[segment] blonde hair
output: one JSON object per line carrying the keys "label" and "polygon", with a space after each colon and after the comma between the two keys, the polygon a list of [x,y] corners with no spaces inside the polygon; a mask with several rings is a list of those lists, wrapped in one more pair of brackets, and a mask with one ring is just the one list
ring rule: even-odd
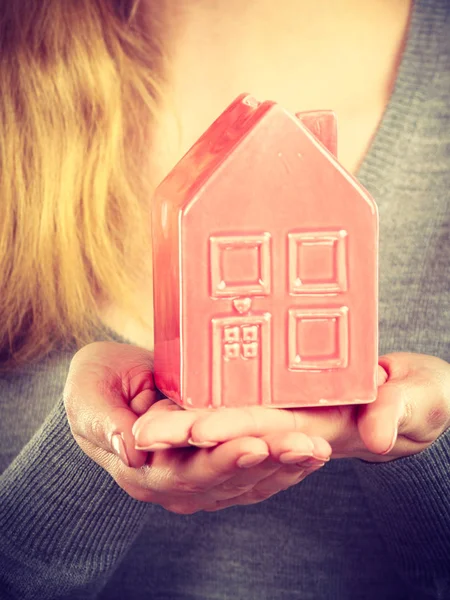
{"label": "blonde hair", "polygon": [[156,114],[161,93],[162,51],[162,30],[151,1],[124,0],[0,0],[0,342],[2,370],[30,362],[68,344],[82,345],[94,339],[99,317],[98,312],[99,298],[110,299],[134,312],[132,286],[140,276],[142,263],[150,249],[147,245],[149,180],[144,160],[149,148],[149,127]]}

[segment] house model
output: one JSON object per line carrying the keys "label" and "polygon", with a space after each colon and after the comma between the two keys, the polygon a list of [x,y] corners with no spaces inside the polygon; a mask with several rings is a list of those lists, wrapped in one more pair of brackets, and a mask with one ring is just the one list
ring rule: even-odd
{"label": "house model", "polygon": [[336,119],[330,111],[292,115],[274,102],[260,102],[243,94],[225,110],[163,181],[156,192],[152,210],[154,277],[154,313],[155,331],[154,364],[156,385],[164,394],[185,408],[206,408],[254,405],[290,407],[367,403],[376,398],[378,225],[376,204],[368,193],[336,160]]}

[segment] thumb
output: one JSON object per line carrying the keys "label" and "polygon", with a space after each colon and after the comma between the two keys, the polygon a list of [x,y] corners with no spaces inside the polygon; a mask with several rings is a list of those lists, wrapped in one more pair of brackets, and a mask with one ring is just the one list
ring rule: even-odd
{"label": "thumb", "polygon": [[156,393],[152,373],[152,357],[149,352],[137,347],[109,342],[97,342],[81,349],[74,357],[71,363],[63,395],[67,415],[73,435],[87,441],[91,447],[100,448],[119,457],[125,465],[138,468],[145,464],[147,453],[135,449],[134,437],[132,433],[132,428],[139,415],[133,411],[133,402],[141,411],[144,406],[148,407],[156,401]]}
{"label": "thumb", "polygon": [[405,407],[405,402],[403,390],[403,386],[397,381],[389,379],[389,374],[380,364],[378,367],[378,394],[376,400],[372,403],[360,407],[357,422],[360,437],[367,449],[374,454],[384,455],[390,452],[396,443],[398,432],[398,425],[404,413]]}

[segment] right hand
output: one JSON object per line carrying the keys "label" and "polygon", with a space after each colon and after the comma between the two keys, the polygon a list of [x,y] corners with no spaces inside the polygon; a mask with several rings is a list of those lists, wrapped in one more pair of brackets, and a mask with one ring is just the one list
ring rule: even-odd
{"label": "right hand", "polygon": [[[310,438],[300,432],[284,432],[264,437],[243,437],[223,442],[213,448],[175,447],[156,449],[152,452],[136,449],[132,429],[138,417],[148,411],[156,416],[161,415],[161,411],[170,412],[183,410],[169,400],[158,400],[152,374],[152,352],[134,346],[112,342],[97,342],[80,349],[72,360],[64,391],[64,403],[73,436],[83,451],[110,474],[122,489],[137,500],[159,504],[170,511],[187,515],[202,510],[213,511],[235,505],[257,503],[299,482],[326,462],[332,452],[329,444],[321,438]],[[290,457],[283,456],[288,452],[293,453]]]}

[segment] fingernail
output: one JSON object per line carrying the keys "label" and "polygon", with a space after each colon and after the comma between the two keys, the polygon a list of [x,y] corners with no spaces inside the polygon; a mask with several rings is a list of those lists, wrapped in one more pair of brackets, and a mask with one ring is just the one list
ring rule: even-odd
{"label": "fingernail", "polygon": [[163,450],[167,449],[172,448],[172,445],[167,443],[157,442],[159,443],[155,443],[146,445],[141,445],[135,444],[135,450],[152,451]]}
{"label": "fingernail", "polygon": [[398,435],[398,429],[396,428],[393,435],[391,442],[388,447],[385,451],[380,454],[384,455],[387,455],[394,447],[396,443]]}
{"label": "fingernail", "polygon": [[268,452],[264,454],[250,454],[244,455],[237,460],[238,467],[243,468],[250,468],[259,464],[265,460],[269,456]]}
{"label": "fingernail", "polygon": [[309,472],[312,472],[321,469],[326,463],[322,461],[316,461],[318,462],[310,467],[309,468]]}
{"label": "fingernail", "polygon": [[320,460],[319,460],[312,458],[298,464],[302,467],[310,470],[312,469],[319,468],[325,465],[328,461]]}
{"label": "fingernail", "polygon": [[302,453],[291,451],[287,451],[289,452],[282,453],[279,457],[279,461],[282,463],[286,464],[297,463],[297,462],[307,458],[313,456],[312,453]]}
{"label": "fingernail", "polygon": [[331,460],[331,457],[329,456],[325,457],[321,457],[316,455],[313,455],[313,459],[320,462],[325,464]]}
{"label": "fingernail", "polygon": [[122,434],[116,433],[111,436],[111,445],[114,452],[121,460],[128,468],[130,464]]}
{"label": "fingernail", "polygon": [[305,471],[306,470],[302,469],[298,472],[297,478],[296,478],[295,482],[298,483],[304,479],[305,477]]}
{"label": "fingernail", "polygon": [[206,441],[196,441],[191,438],[189,439],[188,440],[188,444],[189,444],[196,447],[203,448],[210,448],[216,446],[217,446],[218,442]]}

